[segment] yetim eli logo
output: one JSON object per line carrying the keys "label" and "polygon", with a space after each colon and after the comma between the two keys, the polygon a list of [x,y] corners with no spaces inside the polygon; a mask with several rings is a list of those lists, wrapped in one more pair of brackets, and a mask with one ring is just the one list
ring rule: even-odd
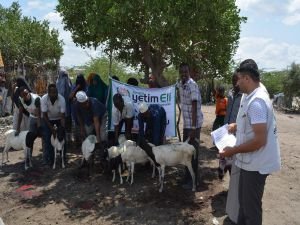
{"label": "yetim eli logo", "polygon": [[164,93],[157,96],[152,95],[149,93],[145,94],[147,93],[138,92],[140,93],[133,92],[132,95],[132,99],[134,103],[140,102],[153,103],[166,103],[171,102],[171,93]]}

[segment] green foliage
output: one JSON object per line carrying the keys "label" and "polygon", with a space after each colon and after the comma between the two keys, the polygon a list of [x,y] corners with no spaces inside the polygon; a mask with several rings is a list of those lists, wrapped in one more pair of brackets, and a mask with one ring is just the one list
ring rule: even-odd
{"label": "green foliage", "polygon": [[43,64],[47,63],[54,64],[58,64],[59,60],[63,53],[62,45],[63,43],[58,38],[58,31],[49,29],[49,21],[38,21],[34,18],[27,17],[23,17],[19,4],[15,2],[8,8],[4,8],[0,4],[0,48],[3,55],[5,66],[11,68],[16,63],[23,63],[36,64],[40,63]]}
{"label": "green foliage", "polygon": [[177,69],[173,66],[169,66],[171,67],[166,68],[163,73],[164,76],[170,85],[174,84],[178,81],[179,77],[179,73]]}
{"label": "green foliage", "polygon": [[234,0],[224,0],[220,1],[202,0],[191,1],[179,0],[124,0],[120,1],[104,0],[91,1],[85,0],[60,0],[56,10],[62,15],[65,28],[70,31],[74,42],[83,47],[98,46],[104,43],[107,54],[113,52],[114,57],[128,65],[144,70],[146,74],[150,67],[153,74],[161,85],[167,84],[162,75],[164,70],[170,65],[178,66],[183,61],[188,62],[192,67],[201,68],[201,72],[214,77],[218,75],[222,76],[227,73],[231,59],[237,49],[240,32],[240,24],[246,19],[239,16],[239,10],[236,6]]}
{"label": "green foliage", "polygon": [[286,78],[283,83],[285,98],[287,107],[292,107],[293,98],[296,97],[300,97],[300,65],[298,64],[292,63],[291,65],[291,69],[289,70]]}
{"label": "green foliage", "polygon": [[[103,57],[101,58],[93,58],[87,63],[83,66],[84,72],[83,72],[87,77],[89,73],[94,72],[100,75],[103,80],[108,84],[109,70],[110,63],[108,58]],[[125,82],[126,83],[129,77],[134,77],[139,80],[140,76],[137,73],[129,72],[125,65],[122,64],[114,61],[112,64],[111,69],[111,75],[115,75],[119,78],[121,82]]]}
{"label": "green foliage", "polygon": [[271,97],[273,97],[273,95],[278,93],[283,92],[283,81],[285,80],[286,76],[286,72],[284,71],[278,71],[276,72],[266,72],[262,73],[261,78],[261,82],[264,84],[268,91]]}

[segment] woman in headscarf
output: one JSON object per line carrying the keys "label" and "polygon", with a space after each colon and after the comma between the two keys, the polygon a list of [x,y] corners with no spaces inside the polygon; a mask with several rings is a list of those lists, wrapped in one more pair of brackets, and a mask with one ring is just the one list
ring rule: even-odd
{"label": "woman in headscarf", "polygon": [[75,107],[76,101],[76,94],[78,91],[82,91],[87,92],[87,83],[83,74],[78,74],[80,75],[77,75],[75,83],[72,87],[72,90],[69,96],[69,99],[71,103],[71,107],[72,123],[72,134],[74,135],[73,138],[75,141],[76,145],[80,145],[80,130],[78,124]]}
{"label": "woman in headscarf", "polygon": [[92,83],[93,81],[93,77],[97,74],[95,73],[89,73],[89,74],[86,79],[87,84],[89,87]]}
{"label": "woman in headscarf", "polygon": [[102,104],[106,105],[106,100],[108,89],[108,87],[100,77],[98,74],[95,74],[92,79],[92,83],[89,85],[87,94],[89,97],[93,97],[100,101]]}
{"label": "woman in headscarf", "polygon": [[56,86],[59,94],[63,96],[65,99],[66,105],[65,120],[66,136],[66,140],[68,144],[69,140],[70,142],[72,121],[71,116],[71,106],[69,98],[72,88],[72,83],[69,77],[69,75],[67,71],[63,69],[62,68],[59,72],[58,77],[56,82]]}
{"label": "woman in headscarf", "polygon": [[59,71],[58,77],[56,82],[56,86],[59,94],[60,94],[65,98],[66,104],[66,117],[70,116],[70,107],[69,96],[71,92],[72,87],[72,83],[70,79],[67,71],[62,69],[62,70]]}
{"label": "woman in headscarf", "polygon": [[[12,90],[13,88],[13,94],[12,99],[14,106],[13,125],[13,129],[17,129],[18,118],[19,116],[20,99],[19,100],[20,94],[20,87],[24,87],[30,92],[32,92],[31,88],[23,77],[18,77],[13,84]],[[30,130],[29,129],[29,112],[25,110],[23,111],[23,115],[20,127],[20,131]]]}

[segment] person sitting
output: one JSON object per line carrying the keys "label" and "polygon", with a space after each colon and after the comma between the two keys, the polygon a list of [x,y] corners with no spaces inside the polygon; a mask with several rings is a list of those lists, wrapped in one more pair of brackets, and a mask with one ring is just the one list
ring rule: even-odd
{"label": "person sitting", "polygon": [[119,135],[121,131],[122,127],[125,121],[125,136],[127,139],[131,139],[131,130],[133,126],[134,110],[134,106],[132,101],[128,98],[122,96],[122,95],[118,93],[113,96],[113,103],[114,105],[112,111],[112,115],[114,127],[115,135],[115,143],[117,139],[118,140]]}
{"label": "person sitting", "polygon": [[[156,104],[152,104],[148,106],[145,102],[143,102],[138,105],[139,111],[138,117],[139,129],[139,134],[138,139],[140,140],[143,138],[145,138],[153,144],[157,146],[163,144],[167,122],[165,109],[161,106]],[[146,123],[146,129],[144,129],[144,123]]]}
{"label": "person sitting", "polygon": [[[51,144],[51,135],[55,133],[54,126],[55,124],[57,127],[61,126],[65,128],[65,118],[66,106],[66,102],[63,96],[59,94],[55,84],[49,84],[48,89],[48,93],[42,96],[41,101],[41,110],[43,114],[43,128],[44,138],[43,161],[44,165],[53,165],[54,157],[54,150]],[[66,153],[66,144],[65,142],[64,159],[66,159],[65,155]]]}

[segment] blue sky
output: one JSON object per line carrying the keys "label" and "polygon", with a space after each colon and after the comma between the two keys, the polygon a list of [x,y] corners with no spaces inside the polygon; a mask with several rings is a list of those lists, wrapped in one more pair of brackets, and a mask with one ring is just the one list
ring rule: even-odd
{"label": "blue sky", "polygon": [[[300,63],[300,0],[237,0],[236,3],[241,10],[241,15],[248,17],[247,23],[242,24],[239,47],[234,57],[235,60],[239,61],[248,58],[252,58],[257,61],[259,67],[265,70],[274,70],[285,69],[293,62]],[[101,56],[101,50],[96,51],[77,47],[72,41],[71,35],[68,31],[64,31],[61,22],[61,18],[55,10],[57,0],[20,0],[19,3],[21,6],[23,15],[35,17],[40,20],[46,19],[50,22],[50,26],[59,30],[60,37],[64,42],[64,54],[61,60],[61,65],[70,67],[76,65],[81,65],[87,62],[91,56]],[[13,1],[11,0],[0,0],[0,4],[5,7],[9,7]]]}

